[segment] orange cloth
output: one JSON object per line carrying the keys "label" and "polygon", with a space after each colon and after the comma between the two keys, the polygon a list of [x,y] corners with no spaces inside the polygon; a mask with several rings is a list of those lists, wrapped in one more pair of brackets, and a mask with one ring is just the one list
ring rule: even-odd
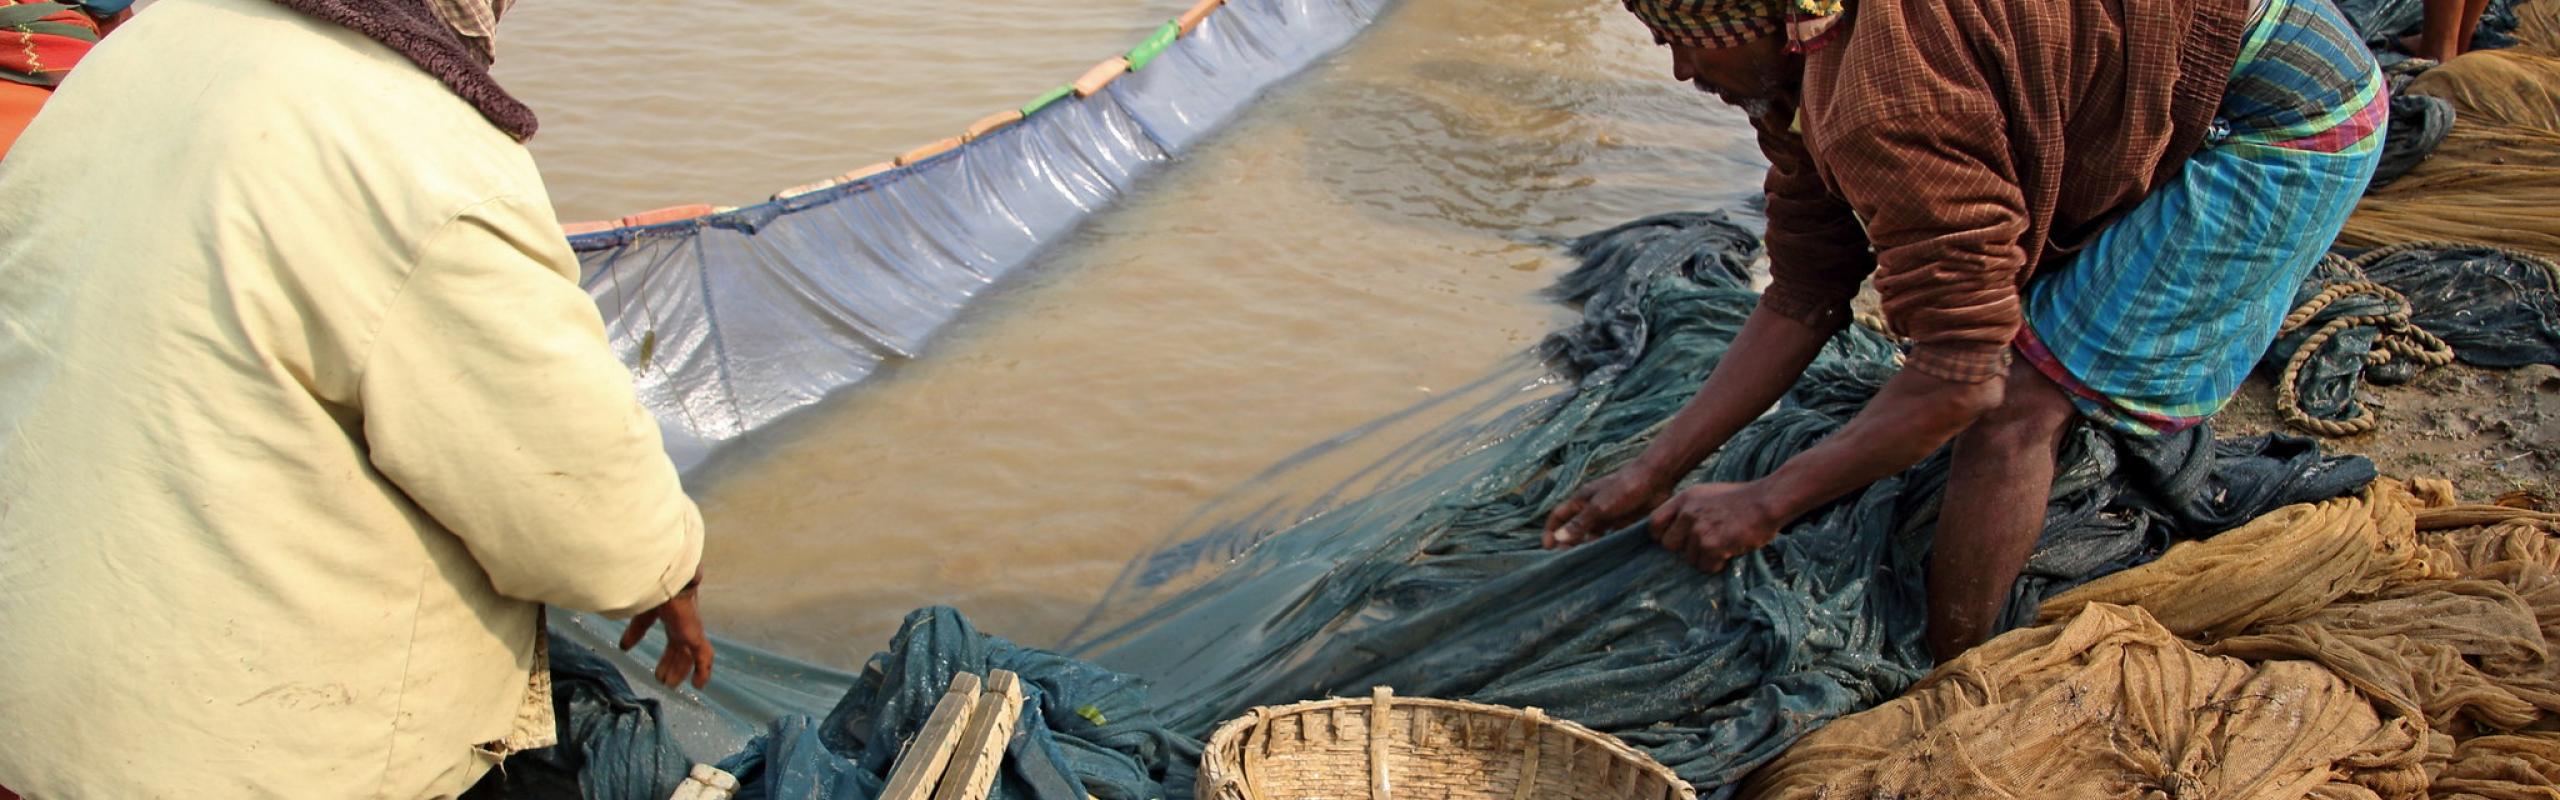
{"label": "orange cloth", "polygon": [[51,93],[48,89],[0,80],[0,157],[4,157],[21,132],[31,121]]}

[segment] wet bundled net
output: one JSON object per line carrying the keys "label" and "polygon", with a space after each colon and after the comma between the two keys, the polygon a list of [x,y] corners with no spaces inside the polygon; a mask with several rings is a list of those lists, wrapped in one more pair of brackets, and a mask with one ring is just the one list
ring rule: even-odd
{"label": "wet bundled net", "polygon": [[[2260,365],[2277,384],[2277,413],[2292,427],[2325,435],[2352,435],[2374,430],[2382,421],[2358,399],[2364,386],[2405,384],[2426,368],[2456,361],[2491,369],[2560,362],[2560,224],[2552,198],[2560,187],[2560,73],[2560,4],[2540,2],[2516,6],[2495,3],[2482,23],[2481,46],[2516,45],[2511,49],[2471,53],[2409,79],[2395,96],[2384,169],[2341,235],[2339,252],[2319,266],[2298,289],[2285,332]],[[2417,2],[2344,3],[2340,5],[2376,45],[2414,26]],[[2407,175],[2385,187],[2387,175]]]}
{"label": "wet bundled net", "polygon": [[2366,252],[2351,258],[2332,255],[2307,276],[2295,295],[2296,310],[2284,321],[2282,334],[2260,363],[2277,381],[2277,414],[2292,426],[2326,436],[2354,435],[2377,429],[2381,420],[2357,398],[2364,384],[2395,385],[2410,382],[2421,370],[2459,360],[2478,367],[2511,368],[2537,364],[2560,366],[2560,264],[2529,253],[2487,245],[2440,242],[2414,242]]}
{"label": "wet bundled net", "polygon": [[[746,681],[747,703],[777,708],[763,715],[743,708],[734,685],[723,699],[675,693],[626,675],[615,659],[589,645],[578,627],[554,627],[550,641],[560,745],[517,755],[473,793],[487,798],[609,798],[615,800],[663,800],[676,791],[695,762],[712,764],[740,778],[739,800],[774,798],[869,800],[880,795],[891,769],[957,675],[1011,671],[1023,677],[1025,707],[1006,751],[995,796],[1020,800],[1140,800],[1167,797],[1167,786],[1187,787],[1201,748],[1196,737],[1176,733],[1156,720],[1145,682],[1048,651],[1024,647],[980,631],[950,608],[918,609],[859,676],[791,663],[724,641],[719,682]],[[802,692],[817,686],[835,686],[836,695],[818,699]],[[749,658],[733,666],[729,656],[742,650]]]}
{"label": "wet bundled net", "polygon": [[2560,610],[2560,515],[2506,507],[2456,504],[2451,483],[2385,481],[2354,497],[2283,509],[2209,541],[2185,544],[2160,559],[2054,598],[2041,613],[2048,624],[2003,635],[1944,666],[1899,700],[1826,726],[1753,777],[1743,796],[1754,798],[1954,796],[2061,797],[2159,795],[2207,797],[2428,798],[2544,798],[2560,783],[2560,663],[2548,657]]}
{"label": "wet bundled net", "polygon": [[[681,702],[654,706],[623,685],[563,675],[564,756],[548,762],[597,797],[665,796],[673,748],[738,773],[751,797],[868,797],[955,671],[1013,670],[1035,685],[998,796],[1137,798],[1187,795],[1199,736],[1251,707],[1393,687],[1400,693],[1542,708],[1634,743],[1713,797],[1826,721],[1891,699],[1931,666],[1922,647],[1923,570],[1947,472],[1943,454],[1806,516],[1767,547],[1718,574],[1700,574],[1631,529],[1560,554],[1539,549],[1541,516],[1583,480],[1625,462],[1700,385],[1758,300],[1747,284],[1758,241],[1719,213],[1651,217],[1572,242],[1584,262],[1559,288],[1586,316],[1543,347],[1569,391],[1508,393],[1396,456],[1398,477],[1381,488],[1293,509],[1240,504],[1271,525],[1217,526],[1137,560],[1066,656],[1014,645],[978,632],[949,610],[920,611],[833,705],[760,721],[732,715],[745,746],[704,753],[699,735],[668,730]],[[2303,440],[2271,437],[2214,441],[2204,431],[2134,442],[2086,428],[2068,438],[2045,532],[2003,622],[2023,625],[2048,596],[2156,557],[2174,541],[2212,534],[2280,506],[2348,493],[2374,477],[2367,461],[2324,457]],[[1747,428],[1690,479],[1734,482],[1763,475],[1842,426],[1896,370],[1897,347],[1879,332],[1857,327],[1837,335],[1781,406]]]}
{"label": "wet bundled net", "polygon": [[[1711,795],[1827,719],[1895,695],[1929,665],[1920,647],[1923,564],[1947,474],[1943,454],[1805,517],[1768,546],[1717,575],[1698,574],[1631,529],[1559,555],[1538,549],[1541,518],[1581,481],[1625,463],[1697,388],[1757,302],[1745,283],[1758,243],[1719,214],[1652,217],[1575,241],[1584,265],[1562,282],[1563,295],[1584,304],[1585,323],[1552,338],[1547,348],[1582,384],[1542,419],[1468,463],[1268,536],[1214,578],[1152,603],[1156,611],[1082,643],[1078,653],[1156,681],[1162,716],[1178,730],[1199,731],[1250,706],[1392,685],[1400,692],[1542,708],[1636,743]],[[2208,534],[2282,504],[2351,490],[2373,474],[2362,460],[2327,461],[2299,439],[2263,438],[2215,443],[2202,431],[2151,442],[2125,442],[2085,428],[2068,440],[2047,531],[2014,597],[2010,624],[2026,621],[2042,598],[2095,576],[2150,559],[2175,538]],[[1744,430],[1690,480],[1737,481],[1759,477],[1841,427],[1894,372],[1895,348],[1882,334],[1856,327],[1835,338],[1782,406]]]}
{"label": "wet bundled net", "polygon": [[[2454,240],[2517,249],[2547,257],[2560,257],[2560,206],[2549,199],[2560,195],[2560,95],[2552,87],[2560,87],[2560,3],[2539,0],[2512,5],[2496,4],[2482,24],[2483,37],[2511,28],[2513,48],[2470,52],[2416,76],[2393,93],[2444,105],[2442,111],[2395,102],[2386,168],[2396,166],[2406,173],[2369,191],[2340,237],[2341,244],[2368,249],[2415,241]],[[2351,2],[2340,4],[2371,42],[2379,42],[2410,26],[2417,0],[2388,0],[2374,6],[2400,9],[2380,23],[2368,23]],[[2424,141],[2438,126],[2443,130],[2433,145]]]}
{"label": "wet bundled net", "polygon": [[[2406,92],[2410,72],[2422,71],[2427,62],[2413,59],[2400,51],[2398,41],[2418,33],[2423,23],[2423,0],[2344,0],[2336,4],[2350,25],[2360,34],[2379,62],[2397,76],[2392,83],[2384,152],[2370,186],[2378,188],[2389,184],[2424,161],[2445,139],[2456,116],[2454,106],[2443,98]],[[2512,47],[2519,42],[2514,34],[2521,22],[2510,0],[2494,0],[2485,9],[2469,48],[2486,50]]]}
{"label": "wet bundled net", "polygon": [[[2418,34],[2423,24],[2424,0],[2339,0],[2335,4],[2352,27],[2365,37],[2365,44],[2378,51],[2390,51],[2397,39]],[[2519,25],[2514,0],[2492,0],[2487,4],[2471,45],[2480,49],[2494,49],[2512,46],[2517,42],[2514,33]]]}

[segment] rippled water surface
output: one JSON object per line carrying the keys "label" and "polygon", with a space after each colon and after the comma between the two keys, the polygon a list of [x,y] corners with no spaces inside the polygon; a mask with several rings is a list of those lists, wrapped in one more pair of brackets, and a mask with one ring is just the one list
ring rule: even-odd
{"label": "rippled water surface", "polygon": [[[1579,233],[1652,212],[1726,206],[1756,192],[1760,161],[1739,115],[1664,77],[1667,59],[1614,0],[1408,0],[1348,48],[1288,84],[974,308],[926,354],[760,436],[705,469],[693,488],[711,525],[706,603],[723,633],[841,666],[874,651],[910,608],[954,604],[991,630],[1036,644],[1055,640],[1098,598],[1122,565],[1207,499],[1307,445],[1471,380],[1570,317],[1537,294],[1566,264],[1540,237]],[[534,147],[565,219],[598,218],[677,203],[744,204],[939,137],[1068,79],[1189,5],[1152,0],[1062,2],[522,0],[500,41],[500,76],[544,116]]]}

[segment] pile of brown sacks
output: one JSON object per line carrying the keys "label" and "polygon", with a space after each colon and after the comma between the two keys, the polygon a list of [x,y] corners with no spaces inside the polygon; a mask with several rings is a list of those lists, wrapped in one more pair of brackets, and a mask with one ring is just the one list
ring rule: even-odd
{"label": "pile of brown sacks", "polygon": [[2560,514],[2454,502],[2450,483],[2382,481],[2357,496],[2283,509],[2208,540],[2178,545],[2157,561],[2094,582],[2047,602],[2038,626],[2010,632],[1947,664],[1894,702],[1831,723],[1755,774],[1741,793],[1746,798],[2176,797],[2181,798],[2560,798],[2560,565]]}

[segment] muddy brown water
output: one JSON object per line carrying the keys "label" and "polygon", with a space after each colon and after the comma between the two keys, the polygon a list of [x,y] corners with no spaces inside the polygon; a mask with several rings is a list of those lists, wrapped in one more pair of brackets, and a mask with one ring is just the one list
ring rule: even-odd
{"label": "muddy brown water", "polygon": [[[1761,165],[1741,116],[1665,76],[1667,58],[1614,0],[1407,0],[1353,44],[1284,86],[971,310],[927,352],[724,454],[692,481],[710,528],[705,599],[713,625],[726,635],[838,666],[859,663],[916,606],[953,604],[991,631],[1034,644],[1052,643],[1085,613],[1122,567],[1205,501],[1308,445],[1477,378],[1571,316],[1538,294],[1567,264],[1541,237],[1583,232],[1654,212],[1732,206],[1755,192]],[[498,74],[544,116],[533,146],[564,219],[602,218],[677,203],[743,204],[944,135],[1072,77],[1189,4],[1147,0],[1040,2],[526,0],[508,17]]]}

